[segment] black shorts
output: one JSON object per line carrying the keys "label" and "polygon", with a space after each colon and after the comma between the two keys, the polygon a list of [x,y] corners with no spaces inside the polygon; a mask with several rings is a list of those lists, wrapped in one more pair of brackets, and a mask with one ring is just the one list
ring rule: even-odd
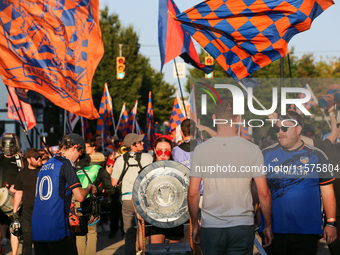
{"label": "black shorts", "polygon": [[148,236],[160,234],[164,235],[166,239],[173,240],[181,240],[184,236],[184,225],[181,225],[174,228],[161,228],[153,226],[146,226],[145,229],[145,236]]}

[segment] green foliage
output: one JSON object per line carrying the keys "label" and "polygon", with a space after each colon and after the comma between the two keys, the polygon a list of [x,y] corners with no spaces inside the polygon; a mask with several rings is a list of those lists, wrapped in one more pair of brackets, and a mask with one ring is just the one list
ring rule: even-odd
{"label": "green foliage", "polygon": [[[108,84],[109,91],[112,98],[115,121],[117,122],[120,114],[123,103],[126,103],[126,108],[129,113],[134,106],[137,99],[138,101],[138,108],[137,119],[143,131],[146,124],[146,115],[149,91],[152,91],[152,97],[155,120],[160,121],[168,120],[171,114],[172,105],[170,97],[174,94],[174,87],[164,81],[162,75],[151,68],[149,59],[140,54],[139,49],[140,48],[138,35],[131,26],[126,27],[122,27],[117,14],[110,14],[107,6],[101,13],[100,24],[104,46],[105,53],[96,70],[93,80],[92,90],[94,103],[97,109],[99,108],[105,82]],[[125,78],[122,80],[117,80],[116,75],[116,59],[119,55],[119,44],[122,44],[122,54],[125,58]],[[89,122],[93,132],[96,127],[96,120]]]}
{"label": "green foliage", "polygon": [[[299,58],[294,55],[294,48],[292,48],[290,54],[290,67],[289,69],[288,57],[284,56],[284,87],[304,87],[307,83],[311,87],[317,99],[326,93],[327,88],[332,84],[340,84],[340,59],[331,58],[316,60],[313,54],[306,54]],[[280,61],[276,61],[268,65],[253,73],[253,77],[259,80],[261,85],[253,91],[256,98],[268,109],[272,106],[272,87],[280,88],[281,83],[280,74]],[[217,80],[201,79],[206,83],[212,86],[216,83],[227,83],[237,85],[236,81],[232,79],[225,79],[230,77],[216,61],[215,63],[214,78],[225,78]],[[188,93],[192,83],[196,84],[198,78],[204,78],[204,73],[196,68],[189,68],[190,76],[185,87]],[[313,122],[312,118],[304,116],[305,122],[313,123],[320,133],[322,122]],[[309,110],[314,115],[321,116],[321,110],[315,106]],[[280,113],[281,111],[280,89],[278,89],[278,106],[275,112]],[[210,116],[200,116],[202,125],[210,121]],[[204,57],[209,55],[202,49],[199,55],[201,62],[204,63]],[[250,113],[246,106],[247,104],[245,99],[246,112],[244,116],[245,120],[250,119]],[[210,100],[208,95],[208,112],[212,110],[214,103]],[[263,127],[275,138],[274,133],[269,129],[270,125],[267,124]],[[252,115],[251,118],[257,118],[265,120],[266,116],[256,116]],[[328,126],[325,124],[323,128],[323,134],[329,131]],[[199,107],[200,104],[200,96],[196,96],[196,102]],[[254,107],[260,110],[261,108],[253,101]],[[256,138],[257,132],[261,129],[253,129]],[[292,94],[289,98],[295,98],[297,95]]]}

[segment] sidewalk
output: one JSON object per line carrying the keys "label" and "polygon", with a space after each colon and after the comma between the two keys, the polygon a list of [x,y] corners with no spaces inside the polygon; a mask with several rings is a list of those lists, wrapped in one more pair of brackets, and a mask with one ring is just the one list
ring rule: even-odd
{"label": "sidewalk", "polygon": [[[125,253],[125,244],[124,240],[121,235],[119,231],[114,239],[109,239],[107,238],[109,233],[108,232],[98,233],[97,250],[97,255],[124,255]],[[320,240],[319,249],[317,255],[328,255],[330,254],[328,248],[323,239]],[[5,249],[4,255],[11,255],[11,248],[9,243],[8,245],[4,247]],[[260,255],[260,254],[256,248],[254,246],[254,255]],[[18,255],[21,255],[22,244],[19,245],[19,250]],[[31,253],[34,254],[34,252]]]}

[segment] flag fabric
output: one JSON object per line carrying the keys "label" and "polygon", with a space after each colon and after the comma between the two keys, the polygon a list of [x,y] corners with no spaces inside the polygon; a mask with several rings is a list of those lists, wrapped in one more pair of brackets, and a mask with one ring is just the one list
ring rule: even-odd
{"label": "flag fabric", "polygon": [[[304,87],[304,88],[310,91],[311,95],[312,95],[310,100],[307,102],[302,104],[307,110],[313,107],[314,106],[318,105],[318,101],[315,96],[312,90],[308,84]],[[301,115],[302,113],[302,111],[298,108],[295,109],[295,105],[293,104],[292,104],[289,109],[289,111],[295,111],[299,114]],[[301,93],[300,93],[297,98],[299,99],[301,98],[305,98],[305,94]]]}
{"label": "flag fabric", "polygon": [[85,141],[87,140],[91,140],[93,138],[91,130],[88,123],[88,119],[87,119],[83,117],[81,117],[82,134],[82,136]]}
{"label": "flag fabric", "polygon": [[152,150],[155,138],[155,127],[153,109],[152,104],[151,91],[149,91],[148,107],[147,112],[147,118],[145,132],[145,137],[144,139],[148,142],[144,145],[144,149],[147,151]]}
{"label": "flag fabric", "polygon": [[27,95],[27,91],[26,89],[16,88],[15,87],[15,92],[17,96],[21,101],[29,104],[29,99]]}
{"label": "flag fabric", "polygon": [[[249,141],[251,141],[251,136],[248,131],[248,128],[244,125],[242,125],[238,124],[237,127],[237,132],[239,136]],[[241,116],[240,121],[241,122],[245,123],[243,119],[242,118]]]}
{"label": "flag fabric", "polygon": [[136,101],[135,105],[131,111],[129,115],[128,119],[125,125],[125,127],[122,133],[123,133],[123,137],[130,133],[134,133],[135,131],[136,119],[137,111],[138,101]]}
{"label": "flag fabric", "polygon": [[[30,130],[36,126],[36,122],[31,105],[22,101],[18,98],[14,88],[12,87],[8,87],[9,91],[8,100],[8,118],[16,120],[20,122],[20,118],[21,118],[23,127],[27,130],[25,131]],[[19,115],[20,113],[20,117],[19,119]],[[13,97],[13,102],[12,100]]]}
{"label": "flag fabric", "polygon": [[74,128],[80,117],[68,111],[67,110],[65,114],[66,128],[66,134],[71,133],[73,132]]}
{"label": "flag fabric", "polygon": [[103,55],[104,51],[101,33],[99,25],[99,0],[67,1],[53,1],[37,0],[35,1],[0,1],[0,73],[6,85],[35,91],[43,95],[55,104],[77,115],[92,119],[100,117],[93,104],[91,87],[94,72]]}
{"label": "flag fabric", "polygon": [[112,107],[111,109],[112,103],[111,104],[110,101],[111,97],[110,97],[108,89],[107,84],[105,84],[100,106],[99,111],[99,116],[100,116],[97,121],[96,134],[97,134],[101,135],[103,139],[103,143],[106,145],[107,143],[106,138],[111,136],[110,130],[110,126],[113,125],[112,118]]}
{"label": "flag fabric", "polygon": [[309,29],[313,20],[325,10],[334,3],[332,0],[282,0],[278,1],[270,0],[241,0],[237,1],[225,0],[207,0],[179,14],[175,18],[175,13],[171,14],[192,37],[215,59],[227,73],[237,80],[244,78],[259,69],[284,56],[288,51],[288,43],[292,37],[296,34]]}
{"label": "flag fabric", "polygon": [[179,14],[180,12],[173,0],[159,0],[159,9],[158,32],[159,46],[161,58],[161,70],[165,64],[178,56],[180,56],[185,62],[190,64],[195,67],[200,69],[206,73],[211,73],[214,69],[214,65],[205,65],[201,64],[200,60],[193,43],[188,33],[184,31],[178,23],[169,16],[168,11],[174,13]]}
{"label": "flag fabric", "polygon": [[180,126],[181,124],[186,118],[184,114],[183,104],[182,103],[176,90],[176,95],[172,112],[168,129],[168,133],[176,132],[175,133],[174,139],[176,143],[177,142],[179,141],[181,137],[180,132]]}
{"label": "flag fabric", "polygon": [[140,135],[143,134],[144,134],[144,133],[139,124],[137,120],[136,121],[136,134]]}
{"label": "flag fabric", "polygon": [[191,87],[192,88],[189,96],[190,110],[190,115],[188,115],[188,118],[192,119],[196,124],[196,125],[198,124],[197,113],[196,105],[195,94],[195,86],[193,83]]}
{"label": "flag fabric", "polygon": [[128,121],[129,116],[128,115],[128,111],[127,113],[125,102],[122,107],[122,108],[118,122],[117,127],[115,134],[116,137],[117,133],[117,130],[119,130],[122,134],[123,135],[126,125],[126,124]]}

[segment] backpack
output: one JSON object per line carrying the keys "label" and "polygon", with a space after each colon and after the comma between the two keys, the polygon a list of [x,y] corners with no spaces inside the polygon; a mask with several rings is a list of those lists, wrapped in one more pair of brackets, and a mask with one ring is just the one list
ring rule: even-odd
{"label": "backpack", "polygon": [[[131,154],[127,152],[128,153],[123,154],[124,165],[123,170],[119,178],[117,187],[120,189],[121,189],[121,185],[120,184],[122,181],[127,171],[131,166],[134,167],[139,167],[141,171],[142,167],[141,162],[141,153],[134,153],[133,155],[129,155]],[[135,158],[135,159],[137,162],[137,164],[131,164],[128,162],[130,158]]]}

